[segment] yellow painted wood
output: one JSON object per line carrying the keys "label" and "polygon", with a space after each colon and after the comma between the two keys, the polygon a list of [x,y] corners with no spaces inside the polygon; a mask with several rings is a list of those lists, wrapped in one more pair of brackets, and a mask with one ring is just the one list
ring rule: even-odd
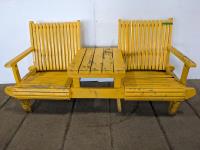
{"label": "yellow painted wood", "polygon": [[32,47],[34,48],[34,64],[37,68],[37,71],[43,71],[47,70],[51,71],[60,70],[68,70],[68,66],[72,61],[77,51],[77,49],[80,49],[80,21],[76,21],[78,22],[74,22],[52,23],[36,23],[30,22],[31,40]]}
{"label": "yellow painted wood", "polygon": [[25,111],[27,112],[31,112],[31,105],[30,100],[21,100],[21,103],[20,103],[22,107],[24,110]]}
{"label": "yellow painted wood", "polygon": [[[49,99],[64,100],[72,98],[113,98],[117,100],[118,111],[121,112],[121,98],[128,100],[132,100],[171,101],[169,111],[171,114],[176,112],[180,102],[192,97],[196,94],[196,89],[185,86],[187,77],[190,67],[196,67],[196,64],[176,49],[171,46],[173,18],[165,20],[119,20],[119,29],[118,48],[81,48],[80,27],[80,21],[74,22],[52,23],[35,23],[31,21],[29,25],[30,29],[30,33],[31,47],[7,63],[5,67],[11,67],[16,81],[16,85],[6,87],[5,92],[9,95],[21,100],[22,108],[26,111],[31,111],[30,99]],[[80,87],[80,79],[85,77],[104,78],[109,77],[114,79],[114,87]],[[29,67],[29,72],[21,79],[17,64],[18,62],[33,51],[33,66]],[[180,80],[173,73],[174,68],[169,61],[169,56],[170,52],[179,58],[185,64],[182,73]]]}
{"label": "yellow painted wood", "polygon": [[116,88],[120,88],[121,86],[121,81],[122,83],[121,79],[122,81],[121,77],[115,77],[114,80],[114,87]]}
{"label": "yellow painted wood", "polygon": [[14,66],[21,60],[25,57],[32,52],[33,52],[34,48],[32,47],[29,48],[14,58],[10,60],[10,61],[5,64],[5,67],[8,67],[6,68]]}
{"label": "yellow painted wood", "polygon": [[96,73],[94,74],[99,73],[99,75],[102,71],[103,63],[103,51],[104,53],[103,48],[96,48],[95,51],[93,59],[93,62],[91,68],[91,73]]}
{"label": "yellow painted wood", "polygon": [[191,67],[196,67],[196,63],[194,62],[186,56],[180,52],[180,51],[173,47],[171,47],[170,50],[171,54],[172,53],[182,61],[186,66]]}
{"label": "yellow painted wood", "polygon": [[117,106],[118,112],[121,112],[122,111],[121,100],[119,99],[117,99]]}
{"label": "yellow painted wood", "polygon": [[168,113],[171,115],[175,115],[177,111],[180,106],[181,102],[177,101],[173,101],[175,102],[170,102],[169,108],[168,109]]}
{"label": "yellow painted wood", "polygon": [[80,67],[79,70],[80,73],[86,74],[90,73],[90,69],[92,65],[93,61],[94,54],[95,50],[94,48],[87,48],[86,52],[83,58],[82,57],[82,62]]}
{"label": "yellow painted wood", "polygon": [[68,69],[70,75],[71,74],[75,74],[73,73],[78,74],[79,69],[81,65],[83,57],[84,57],[86,52],[86,48],[84,48],[80,50],[79,51],[72,62],[69,67],[69,71]]}
{"label": "yellow painted wood", "polygon": [[193,96],[195,95],[195,90],[196,89],[187,87],[179,82],[175,78],[163,71],[136,71],[132,72],[128,72],[123,81],[125,90],[125,99],[130,100],[155,100],[165,100],[165,101],[169,99],[169,101],[175,100],[179,100],[183,101],[183,100]]}
{"label": "yellow painted wood", "polygon": [[13,74],[17,85],[21,80],[21,78],[17,64],[13,66],[12,67]]}
{"label": "yellow painted wood", "polygon": [[80,78],[76,77],[74,77],[73,80],[73,87],[78,88],[80,87]]}
{"label": "yellow painted wood", "polygon": [[114,72],[120,73],[124,73],[126,71],[124,69],[125,67],[123,59],[121,52],[122,51],[118,51],[120,50],[116,48],[113,48],[113,55],[114,65],[113,63],[114,67]]}
{"label": "yellow painted wood", "polygon": [[61,71],[53,72],[47,71],[49,72],[40,72],[29,74],[29,76],[27,76],[17,84],[13,86],[11,86],[6,89],[6,93],[9,95],[13,96],[13,97],[25,99],[25,95],[27,100],[28,99],[39,97],[51,98],[52,99],[53,97],[56,98],[58,97],[64,99],[69,99],[70,97],[70,90],[72,82],[72,79],[67,76],[67,72],[65,71]]}
{"label": "yellow painted wood", "polygon": [[91,88],[87,87],[73,88],[72,86],[71,91],[71,98],[111,98],[115,99],[119,98],[123,98],[124,96],[123,88],[117,88],[101,87],[93,87]]}
{"label": "yellow painted wood", "polygon": [[86,48],[88,49],[83,48],[79,50],[79,51],[75,57],[73,62],[70,64],[68,72],[68,75],[73,78],[74,77],[80,77],[78,78],[85,77],[101,77],[99,78],[114,77],[112,78],[118,77],[122,78],[125,74],[125,67],[121,51],[115,48]]}
{"label": "yellow painted wood", "polygon": [[103,59],[103,65],[102,72],[107,73],[113,73],[114,69],[113,67],[114,67],[113,57],[113,53],[112,49],[106,48],[104,48]]}
{"label": "yellow painted wood", "polygon": [[[126,65],[127,70],[165,70],[166,65],[168,61],[167,58],[167,50],[171,45],[171,28],[173,20],[169,19],[167,20],[128,20],[124,21],[120,20],[119,23],[119,37],[118,37],[120,42],[118,46],[118,48],[122,51]],[[167,35],[166,33],[166,29],[164,28],[169,28],[169,32],[167,29]]]}

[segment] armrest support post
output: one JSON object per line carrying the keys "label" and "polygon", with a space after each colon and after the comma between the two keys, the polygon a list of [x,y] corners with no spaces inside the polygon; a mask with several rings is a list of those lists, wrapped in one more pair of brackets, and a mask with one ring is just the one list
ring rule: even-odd
{"label": "armrest support post", "polygon": [[170,51],[178,58],[184,63],[184,65],[181,76],[180,81],[181,83],[185,85],[187,80],[188,72],[189,74],[189,69],[192,67],[196,67],[196,63],[194,62],[190,59],[184,55],[179,51],[175,48],[172,47]]}
{"label": "armrest support post", "polygon": [[190,67],[189,67],[186,65],[184,65],[181,76],[180,81],[182,84],[186,84],[187,78],[189,71]]}
{"label": "armrest support post", "polygon": [[17,85],[21,80],[21,77],[19,72],[18,65],[16,63],[13,67],[12,65],[12,68],[13,74]]}

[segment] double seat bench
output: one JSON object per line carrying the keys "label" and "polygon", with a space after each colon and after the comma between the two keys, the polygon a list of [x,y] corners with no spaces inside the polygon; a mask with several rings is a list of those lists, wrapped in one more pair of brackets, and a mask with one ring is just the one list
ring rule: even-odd
{"label": "double seat bench", "polygon": [[[114,48],[107,47],[101,48],[85,48],[81,46],[80,21],[73,22],[51,23],[38,23],[30,22],[30,31],[31,47],[26,50],[6,64],[5,67],[11,67],[13,72],[16,83],[15,85],[6,87],[5,92],[9,95],[19,100],[23,109],[28,112],[32,111],[30,100],[34,99],[43,100],[49,99],[58,100],[69,100],[73,98],[108,98],[117,100],[117,106],[119,113],[122,109],[121,100],[165,101],[169,101],[169,114],[175,114],[181,102],[194,96],[196,92],[194,88],[186,86],[187,77],[190,67],[195,67],[196,64],[171,45],[171,41],[173,20],[171,18],[166,20],[119,20],[118,47]],[[80,78],[113,78],[113,87],[82,87],[80,83]],[[33,65],[29,67],[29,71],[22,79],[18,69],[18,62],[31,53],[33,54]],[[184,63],[182,74],[180,80],[174,73],[174,67],[170,64],[169,59],[170,54],[174,54],[178,58]]]}

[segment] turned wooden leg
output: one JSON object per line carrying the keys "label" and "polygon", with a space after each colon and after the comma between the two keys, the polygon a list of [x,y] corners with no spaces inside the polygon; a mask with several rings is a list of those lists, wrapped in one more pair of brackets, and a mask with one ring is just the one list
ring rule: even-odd
{"label": "turned wooden leg", "polygon": [[119,99],[117,99],[117,108],[118,112],[121,112],[122,111],[121,100]]}
{"label": "turned wooden leg", "polygon": [[29,112],[31,112],[31,105],[30,100],[21,100],[21,105],[24,110],[24,111]]}
{"label": "turned wooden leg", "polygon": [[170,102],[168,112],[170,115],[175,115],[177,111],[180,106],[181,102],[175,101],[174,102]]}

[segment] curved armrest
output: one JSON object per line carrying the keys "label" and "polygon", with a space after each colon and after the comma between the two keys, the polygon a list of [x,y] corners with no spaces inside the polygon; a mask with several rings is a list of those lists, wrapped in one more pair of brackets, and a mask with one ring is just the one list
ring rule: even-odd
{"label": "curved armrest", "polygon": [[196,63],[194,62],[186,56],[180,52],[180,51],[173,47],[170,49],[170,53],[171,52],[185,64],[186,66],[191,67],[196,67]]}
{"label": "curved armrest", "polygon": [[17,63],[29,54],[34,50],[31,46],[30,48],[29,48],[14,58],[10,60],[10,61],[5,64],[5,67],[9,68],[10,66],[12,69],[13,73],[16,83],[19,83],[21,81],[21,77],[19,71]]}
{"label": "curved armrest", "polygon": [[34,50],[34,49],[35,48],[31,47],[27,49],[23,52],[14,58],[10,60],[10,61],[5,64],[5,67],[9,68],[10,67],[14,66],[21,60]]}
{"label": "curved armrest", "polygon": [[186,56],[181,53],[181,52],[176,49],[177,48],[172,47],[170,50],[170,52],[171,52],[184,63],[184,65],[181,76],[180,81],[182,84],[186,84],[187,78],[189,71],[190,67],[196,67],[196,63],[194,62]]}

